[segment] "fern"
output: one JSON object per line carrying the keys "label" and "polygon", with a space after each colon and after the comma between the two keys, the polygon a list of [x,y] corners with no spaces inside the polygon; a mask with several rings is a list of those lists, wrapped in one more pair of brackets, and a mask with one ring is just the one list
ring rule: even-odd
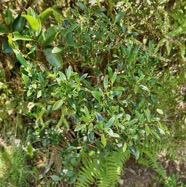
{"label": "fern", "polygon": [[141,155],[138,161],[138,163],[139,163],[147,167],[152,167],[156,173],[160,175],[160,176],[164,178],[166,176],[166,172],[164,168],[162,166],[158,161],[157,153],[164,150],[165,148],[164,144],[161,144],[161,142],[156,142],[155,144],[154,140],[150,140],[152,141],[145,142],[147,143],[142,145],[144,146],[139,146],[138,149]]}
{"label": "fern", "polygon": [[117,149],[111,153],[111,155],[103,159],[104,158],[85,159],[84,162],[83,166],[79,172],[78,176],[79,174],[78,180],[75,186],[80,187],[86,187],[93,183],[97,182],[98,186],[101,187],[111,187],[116,185],[123,170],[123,166],[125,162],[129,159],[130,155],[130,152],[128,151],[123,152],[121,149]]}

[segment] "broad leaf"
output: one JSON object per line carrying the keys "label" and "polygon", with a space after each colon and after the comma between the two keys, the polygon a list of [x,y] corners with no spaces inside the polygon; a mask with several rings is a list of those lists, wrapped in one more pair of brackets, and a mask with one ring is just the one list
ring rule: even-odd
{"label": "broad leaf", "polygon": [[45,38],[44,36],[44,40],[43,43],[42,41],[43,45],[48,45],[53,42],[55,38],[58,33],[57,34],[56,28],[54,25],[53,27],[49,27],[45,32],[44,34]]}
{"label": "broad leaf", "polygon": [[1,24],[0,25],[0,35],[4,34],[8,34],[9,32],[9,30],[5,25]]}
{"label": "broad leaf", "polygon": [[20,15],[19,14],[13,22],[12,27],[13,32],[14,31],[21,32],[23,30],[25,23],[25,18]]}
{"label": "broad leaf", "polygon": [[33,30],[36,31],[39,29],[40,25],[39,21],[37,20],[39,19],[37,19],[32,16],[28,15],[22,15],[22,17],[26,18],[30,25]]}
{"label": "broad leaf", "polygon": [[100,97],[101,99],[102,93],[99,91],[93,91],[91,92],[93,96],[96,100],[100,102]]}
{"label": "broad leaf", "polygon": [[5,53],[9,53],[13,52],[13,51],[8,42],[8,41],[7,37],[2,43],[2,51]]}
{"label": "broad leaf", "polygon": [[48,49],[44,49],[44,53],[48,62],[52,65],[58,67],[60,70],[63,66],[63,63],[62,58],[60,54],[56,54],[52,53],[52,49],[50,48],[46,48]]}

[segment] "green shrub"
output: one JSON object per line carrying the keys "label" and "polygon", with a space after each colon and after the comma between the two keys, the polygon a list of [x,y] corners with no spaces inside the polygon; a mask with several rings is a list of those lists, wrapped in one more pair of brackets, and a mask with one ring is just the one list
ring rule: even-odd
{"label": "green shrub", "polygon": [[[111,3],[109,11],[98,4],[91,9],[79,2],[75,8],[69,13],[72,17],[66,17],[54,8],[50,7],[38,15],[31,7],[26,13],[22,13],[15,18],[8,9],[5,17],[11,21],[6,25],[1,25],[0,34],[6,35],[2,45],[4,53],[13,51],[21,65],[20,70],[24,87],[23,95],[24,101],[29,107],[24,113],[30,121],[34,121],[33,125],[29,130],[32,136],[33,144],[41,142],[43,146],[57,146],[61,148],[58,153],[62,158],[62,173],[52,178],[57,181],[62,179],[68,183],[74,183],[78,186],[87,186],[96,182],[99,186],[114,186],[122,172],[123,165],[131,154],[142,163],[152,166],[163,178],[166,174],[157,161],[153,147],[158,143],[157,150],[162,146],[155,140],[160,140],[167,130],[165,125],[161,123],[160,117],[164,117],[161,101],[168,102],[162,93],[162,78],[159,73],[162,57],[158,54],[160,45],[154,45],[151,40],[143,43],[137,40],[138,33],[133,30],[124,18],[126,9],[118,10],[113,14]],[[109,181],[104,177],[110,176]],[[181,55],[184,55],[181,47]]]}

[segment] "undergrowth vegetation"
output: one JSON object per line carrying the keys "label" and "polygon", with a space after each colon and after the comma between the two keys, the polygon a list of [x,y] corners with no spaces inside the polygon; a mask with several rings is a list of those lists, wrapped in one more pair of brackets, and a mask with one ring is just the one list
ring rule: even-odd
{"label": "undergrowth vegetation", "polygon": [[[0,26],[0,32],[2,44],[0,79],[1,104],[0,113],[0,129],[4,140],[8,133],[18,139],[26,141],[26,145],[22,145],[24,154],[16,157],[20,159],[24,158],[30,160],[33,170],[30,174],[31,180],[29,185],[54,186],[61,185],[88,186],[95,185],[101,187],[116,186],[125,168],[126,161],[133,157],[140,163],[147,167],[151,166],[162,178],[166,179],[166,172],[158,161],[157,152],[167,150],[171,156],[173,151],[166,142],[174,140],[175,136],[183,140],[185,136],[179,135],[186,129],[178,124],[184,124],[185,114],[184,109],[178,105],[184,102],[185,96],[184,86],[185,76],[185,35],[186,21],[184,12],[186,4],[180,0],[175,2],[169,1],[101,1],[97,0],[72,3],[63,7],[58,0],[54,6],[42,8],[44,3],[37,7],[22,0],[22,7],[15,12],[11,4],[5,3]],[[26,186],[28,181],[21,180],[13,186]],[[10,179],[14,181],[14,175],[22,175],[16,171]],[[5,178],[1,185],[9,184]],[[37,162],[46,163],[40,168]],[[0,153],[2,158],[5,152]],[[24,167],[21,163],[20,167]]]}

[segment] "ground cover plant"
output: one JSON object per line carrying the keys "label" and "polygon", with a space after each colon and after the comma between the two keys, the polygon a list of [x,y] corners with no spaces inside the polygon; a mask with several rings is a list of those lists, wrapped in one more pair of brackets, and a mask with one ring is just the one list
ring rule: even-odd
{"label": "ground cover plant", "polygon": [[[160,12],[158,22],[154,16],[155,3],[149,1],[144,3],[140,2],[118,2],[112,1],[104,2],[78,2],[74,4],[70,4],[71,8],[64,7],[61,13],[59,4],[38,12],[35,8],[28,7],[22,12],[16,13],[7,6],[3,13],[3,19],[0,30],[2,45],[2,60],[6,57],[13,60],[5,60],[2,64],[0,88],[2,96],[0,100],[2,106],[0,111],[1,127],[4,138],[8,132],[17,138],[24,139],[27,143],[23,145],[23,149],[32,162],[33,170],[30,185],[60,185],[89,186],[93,185],[107,187],[105,186],[116,186],[124,170],[126,161],[133,157],[141,164],[152,167],[162,179],[166,179],[166,172],[159,162],[156,153],[163,150],[170,150],[166,141],[174,138],[173,129],[178,127],[173,123],[177,120],[181,123],[184,119],[184,110],[179,110],[175,113],[175,108],[179,102],[184,100],[184,92],[180,94],[183,87],[185,77],[184,73],[185,49],[184,43],[185,21],[182,17],[185,4],[181,1],[171,4],[157,1]],[[43,171],[37,167],[37,160],[48,160]],[[148,32],[154,23],[155,29],[152,34]],[[179,127],[178,134],[180,129],[185,131],[185,127]],[[152,25],[148,24],[147,19],[152,21]],[[175,116],[170,123],[171,115]],[[172,59],[176,64],[170,64]],[[139,21],[141,14],[144,18]],[[179,14],[174,13],[179,9]],[[167,24],[162,27],[162,22]],[[165,182],[170,182],[169,177]],[[27,185],[23,181],[21,185]],[[139,9],[139,5],[143,10]]]}

